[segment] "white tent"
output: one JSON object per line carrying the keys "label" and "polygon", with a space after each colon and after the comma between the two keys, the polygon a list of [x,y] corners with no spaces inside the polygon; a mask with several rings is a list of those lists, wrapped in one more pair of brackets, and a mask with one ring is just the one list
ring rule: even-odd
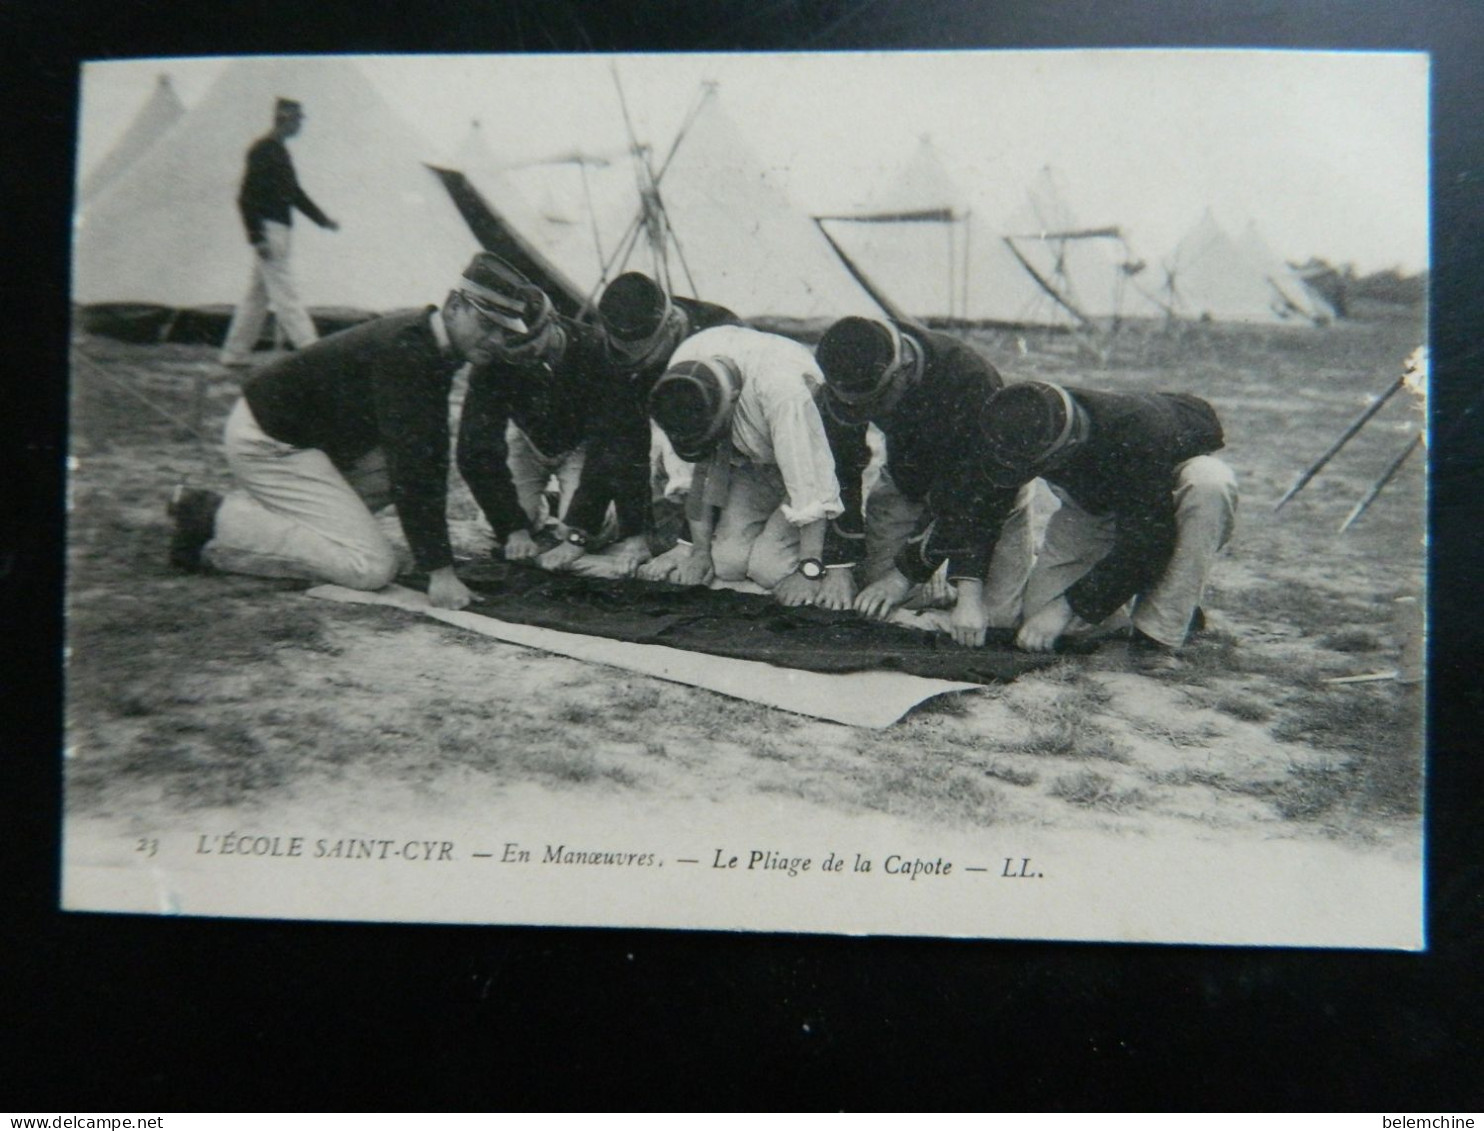
{"label": "white tent", "polygon": [[1035,182],[1019,210],[1001,224],[991,224],[973,212],[929,139],[925,139],[898,173],[856,216],[825,218],[826,229],[843,254],[906,315],[929,320],[952,319],[999,325],[1069,327],[1116,314],[1157,313],[1141,299],[1125,298],[1124,274],[1094,239],[1074,236],[1078,226],[1048,170]]}
{"label": "white tent", "polygon": [[488,141],[478,120],[474,120],[457,148],[446,163],[447,167],[463,173],[490,205],[498,209],[502,216],[530,238],[540,241],[541,213],[516,184]]}
{"label": "white tent", "polygon": [[[804,321],[832,319],[850,314],[880,315],[880,309],[843,266],[817,228],[768,182],[763,168],[721,106],[714,87],[706,87],[681,136],[659,156],[655,149],[600,154],[564,153],[514,166],[495,161],[487,145],[467,141],[456,157],[469,184],[498,217],[470,216],[488,244],[515,242],[530,246],[558,277],[571,281],[584,299],[596,295],[606,281],[629,269],[668,279],[673,292],[725,305],[744,318],[772,316]],[[644,160],[657,182],[652,190],[638,160]]]}
{"label": "white tent", "polygon": [[149,302],[179,307],[237,302],[247,283],[252,253],[235,205],[246,149],[270,128],[275,97],[291,97],[303,102],[307,116],[302,134],[289,143],[302,187],[342,229],[327,233],[303,217],[296,218],[294,268],[305,304],[354,307],[377,312],[440,301],[478,245],[434,174],[423,164],[424,146],[353,62],[334,58],[246,58],[230,64],[195,108],[97,198],[77,224],[74,252],[74,299],[80,303]]}
{"label": "white tent", "polygon": [[[880,308],[847,271],[816,226],[765,175],[763,167],[721,105],[719,95],[710,87],[659,181],[659,194],[673,238],[667,244],[668,269],[674,291],[726,306],[742,317],[775,316],[801,320],[830,320],[848,315],[880,316]],[[650,271],[659,269],[641,243],[637,253],[628,257],[628,269]]]}
{"label": "white tent", "polygon": [[1278,292],[1296,317],[1323,324],[1334,320],[1335,314],[1332,306],[1321,296],[1307,285],[1303,278],[1271,249],[1259,231],[1255,220],[1249,220],[1240,241],[1241,249]]}
{"label": "white tent", "polygon": [[928,137],[924,137],[909,161],[854,214],[820,218],[830,238],[850,263],[903,314],[920,319],[963,318],[967,277],[965,256],[970,218],[961,196]]}
{"label": "white tent", "polygon": [[[476,238],[545,285],[560,310],[575,315],[597,296],[604,265],[628,222],[638,211],[638,198],[626,155],[619,155],[623,164],[615,169],[607,160],[571,152],[536,161],[512,164],[500,160],[476,120],[447,161],[438,163],[447,190],[459,206]],[[602,173],[599,194],[592,193],[589,166]]]}
{"label": "white tent", "polygon": [[534,206],[539,240],[562,270],[583,281],[589,298],[622,269],[617,266],[623,243],[639,212],[639,194],[633,158],[626,152],[590,153],[573,150],[559,153],[506,170],[507,179]]}
{"label": "white tent", "polygon": [[1060,309],[1077,322],[1155,316],[1161,311],[1131,284],[1125,267],[1132,257],[1120,229],[1113,226],[1084,228],[1070,206],[1064,179],[1048,165],[1038,173],[1019,208],[1004,223],[1004,242],[1037,283],[1045,302]]}
{"label": "white tent", "polygon": [[97,196],[129,168],[185,115],[185,107],[175,92],[168,75],[161,73],[150,95],[123,133],[104,157],[81,182],[78,192],[79,204],[85,205]]}
{"label": "white tent", "polygon": [[1299,310],[1239,244],[1220,225],[1209,209],[1178,245],[1165,266],[1165,282],[1155,297],[1172,317],[1186,319],[1256,323],[1314,324],[1315,319]]}

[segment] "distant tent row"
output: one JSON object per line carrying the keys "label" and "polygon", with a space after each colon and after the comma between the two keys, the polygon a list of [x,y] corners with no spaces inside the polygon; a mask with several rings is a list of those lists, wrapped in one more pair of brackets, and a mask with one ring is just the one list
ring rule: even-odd
{"label": "distant tent row", "polygon": [[808,218],[775,186],[708,84],[679,134],[663,152],[633,143],[628,153],[561,153],[519,166],[500,162],[476,122],[448,161],[425,165],[426,147],[350,60],[293,58],[234,60],[188,114],[164,77],[114,149],[81,186],[74,253],[74,302],[111,311],[143,339],[156,332],[210,335],[241,296],[252,260],[234,203],[246,147],[269,128],[274,97],[290,93],[307,106],[306,126],[292,146],[302,184],[342,229],[328,234],[302,218],[295,226],[295,271],[302,298],[326,328],[377,313],[439,301],[466,259],[481,245],[508,256],[550,291],[559,308],[574,315],[588,309],[604,284],[623,270],[643,270],[667,281],[672,290],[726,305],[744,317],[818,321],[885,310],[920,319],[1020,326],[1078,327],[1137,317],[1323,322],[1334,312],[1249,229],[1239,246],[1208,215],[1178,247],[1158,281],[1135,260],[1117,227],[1083,228],[1068,206],[1065,186],[1049,168],[1036,178],[1021,204],[994,233],[975,216],[929,141],[854,216]]}
{"label": "distant tent row", "polygon": [[999,236],[987,233],[948,173],[930,140],[923,139],[911,158],[858,215],[819,217],[819,222],[842,255],[869,284],[908,317],[939,322],[953,321],[1009,325],[1072,325],[1076,319],[1047,293]]}
{"label": "distant tent row", "polygon": [[[173,125],[151,127],[157,135],[79,213],[74,251],[74,300],[85,308],[112,307],[142,335],[173,310],[227,307],[241,296],[252,256],[234,205],[245,149],[269,127],[274,97],[289,91],[306,106],[307,120],[292,149],[303,187],[343,228],[330,234],[301,219],[295,224],[295,272],[301,295],[312,311],[385,311],[439,301],[468,256],[481,245],[508,254],[552,290],[560,305],[572,312],[593,298],[605,281],[625,269],[667,270],[674,289],[729,306],[745,317],[828,318],[880,311],[833,255],[819,232],[771,185],[711,90],[655,175],[647,209],[629,154],[603,164],[583,162],[578,154],[526,170],[503,171],[476,126],[448,166],[423,164],[426,149],[352,61],[331,59],[243,59],[227,67],[196,108]],[[657,265],[651,225],[666,224],[672,261]],[[163,111],[147,109],[140,119],[163,120]],[[540,202],[528,203],[518,181]]]}
{"label": "distant tent row", "polygon": [[1064,178],[1048,166],[1038,173],[1019,208],[1006,220],[1004,242],[1041,287],[1078,325],[1154,316],[1159,309],[1130,282],[1140,268],[1117,226],[1085,227],[1071,209]]}
{"label": "distant tent row", "polygon": [[929,139],[924,138],[910,159],[861,214],[818,218],[841,254],[871,286],[907,315],[928,321],[1065,328],[1158,313],[1149,299],[1128,285],[1128,253],[1118,228],[1083,229],[1066,202],[1066,193],[1052,169],[1041,171],[1021,204],[997,229],[975,216]]}
{"label": "distant tent row", "polygon": [[973,215],[928,139],[923,139],[913,156],[859,214],[817,218],[842,257],[885,305],[925,321],[1067,328],[1101,326],[1129,319],[1158,318],[1323,325],[1335,311],[1265,244],[1253,223],[1240,244],[1226,236],[1208,213],[1160,270],[1148,268],[1132,251],[1118,226],[1085,227],[1071,210],[1064,180],[1050,167],[1039,172],[1019,206],[994,231]]}

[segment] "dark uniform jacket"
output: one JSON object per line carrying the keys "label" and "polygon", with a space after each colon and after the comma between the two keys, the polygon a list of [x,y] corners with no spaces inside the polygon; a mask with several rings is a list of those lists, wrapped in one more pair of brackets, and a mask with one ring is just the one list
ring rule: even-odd
{"label": "dark uniform jacket", "polygon": [[[1097,624],[1158,580],[1167,566],[1175,546],[1176,530],[1174,494],[1176,468],[1186,460],[1221,449],[1224,442],[1220,423],[1209,403],[1182,393],[1113,393],[1071,388],[1067,390],[1090,417],[1089,437],[1064,465],[1041,473],[1041,478],[1061,490],[1089,514],[1113,517],[1116,533],[1112,550],[1065,594],[1072,609],[1082,620]],[[989,486],[977,471],[983,464],[970,447],[970,458],[961,463],[952,488],[944,492],[939,519],[922,553],[923,569],[948,558],[950,577],[984,577],[997,535],[1015,499],[1015,491]]]}
{"label": "dark uniform jacket", "polygon": [[[615,506],[621,538],[646,531],[650,506],[650,432],[647,396],[668,365],[669,355],[657,356],[639,369],[610,353],[605,353],[601,400],[593,408],[599,419],[589,446],[579,487],[567,512],[567,524],[594,535],[602,525],[610,502]],[[676,295],[671,302],[686,315],[687,325],[681,340],[715,326],[739,324],[739,318],[725,307]]]}
{"label": "dark uniform jacket", "polygon": [[321,227],[329,222],[327,217],[300,187],[287,146],[273,136],[265,136],[254,143],[248,151],[238,198],[238,207],[250,242],[256,244],[262,240],[264,233],[263,221],[273,221],[287,225],[292,225],[292,209],[297,208]]}
{"label": "dark uniform jacket", "polygon": [[530,530],[530,520],[521,508],[507,461],[506,422],[514,422],[542,454],[554,457],[568,453],[592,438],[603,417],[599,411],[606,375],[603,337],[594,329],[559,316],[559,323],[567,342],[556,362],[534,361],[523,363],[494,362],[471,371],[461,419],[458,443],[458,468],[501,542],[518,530]]}
{"label": "dark uniform jacket", "polygon": [[398,516],[420,569],[429,571],[453,564],[446,521],[450,394],[453,377],[462,362],[441,351],[430,324],[432,308],[384,317],[322,339],[263,368],[247,380],[243,395],[264,434],[298,448],[322,450],[339,469],[346,470],[375,448],[384,448]]}
{"label": "dark uniform jacket", "polygon": [[[910,335],[923,349],[922,372],[917,384],[906,392],[889,413],[873,420],[886,438],[886,467],[901,494],[916,503],[929,502],[930,512],[936,512],[939,496],[977,433],[979,415],[986,400],[1004,384],[1000,374],[980,353],[959,338],[900,322],[897,329]],[[832,410],[827,391],[820,404],[836,465],[846,511],[835,523],[829,554],[832,560],[847,552],[848,541],[862,539],[864,526],[861,478],[871,456],[866,441],[866,426],[843,423]],[[925,580],[932,570],[922,575],[921,542],[914,542],[899,554],[898,569],[917,580]]]}

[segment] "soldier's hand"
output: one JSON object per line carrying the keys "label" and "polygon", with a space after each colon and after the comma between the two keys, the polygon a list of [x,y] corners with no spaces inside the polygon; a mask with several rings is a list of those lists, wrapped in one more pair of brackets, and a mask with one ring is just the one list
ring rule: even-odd
{"label": "soldier's hand", "polygon": [[561,571],[569,568],[571,564],[584,555],[586,551],[583,547],[569,542],[564,542],[542,554],[537,559],[537,563],[541,568],[553,571]]}
{"label": "soldier's hand", "polygon": [[978,589],[961,584],[958,588],[958,596],[950,617],[950,634],[957,644],[967,647],[982,647],[985,641],[988,621],[988,613]]}
{"label": "soldier's hand", "polygon": [[651,556],[646,537],[642,533],[622,540],[613,547],[611,554],[621,575],[626,577],[633,576]]}
{"label": "soldier's hand", "polygon": [[653,581],[667,581],[671,580],[682,559],[689,551],[685,546],[675,546],[637,568],[636,575],[640,580]]}
{"label": "soldier's hand", "polygon": [[540,552],[537,543],[529,532],[524,530],[517,530],[506,539],[503,552],[505,560],[513,562],[530,560],[536,558]]}
{"label": "soldier's hand", "polygon": [[816,580],[811,580],[794,571],[783,578],[774,588],[773,595],[778,602],[787,607],[796,607],[817,604],[823,582]]}
{"label": "soldier's hand", "polygon": [[921,607],[939,608],[952,606],[956,598],[956,588],[947,578],[946,569],[940,569],[925,583],[922,594],[923,600]]}

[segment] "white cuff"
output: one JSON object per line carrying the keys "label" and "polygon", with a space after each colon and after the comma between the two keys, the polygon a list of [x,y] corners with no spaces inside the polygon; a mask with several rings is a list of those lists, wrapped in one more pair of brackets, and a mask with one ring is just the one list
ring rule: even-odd
{"label": "white cuff", "polygon": [[792,525],[802,527],[823,519],[832,519],[844,513],[844,508],[838,497],[828,501],[812,502],[802,507],[794,507],[787,502],[783,503],[780,508],[785,519]]}

